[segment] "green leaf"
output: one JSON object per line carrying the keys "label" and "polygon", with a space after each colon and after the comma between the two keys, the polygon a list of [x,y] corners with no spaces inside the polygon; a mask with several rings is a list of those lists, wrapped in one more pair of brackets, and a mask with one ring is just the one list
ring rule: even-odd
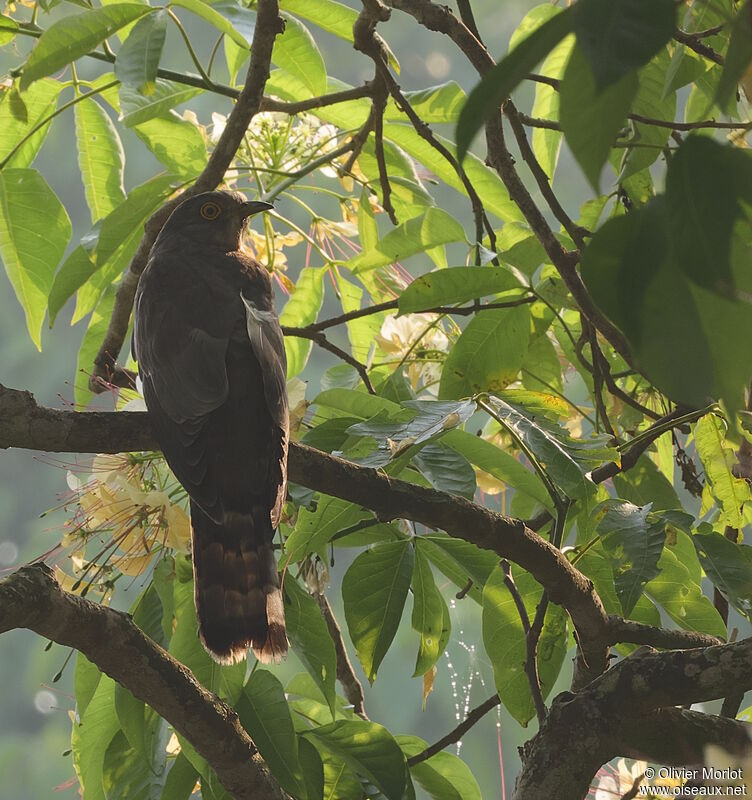
{"label": "green leaf", "polygon": [[709,413],[697,422],[694,429],[696,447],[705,472],[706,480],[714,497],[720,505],[720,523],[740,530],[746,525],[742,509],[743,505],[752,499],[749,485],[745,480],[734,475],[734,468],[737,458],[733,448],[726,443],[724,426],[717,416]]}
{"label": "green leaf", "polygon": [[[530,688],[524,669],[526,657],[525,633],[514,599],[505,583],[502,568],[496,567],[484,586],[482,628],[485,649],[493,664],[496,688],[503,703],[511,715],[524,727],[535,714]],[[549,605],[538,647],[538,670],[543,698],[549,694],[562,666],[567,647],[567,615],[562,607]],[[514,580],[530,619],[534,618],[542,590],[529,573],[514,569]]]}
{"label": "green leaf", "polygon": [[65,17],[53,23],[41,36],[24,66],[20,81],[20,88],[24,90],[37,80],[55,72],[96,48],[101,42],[126,25],[155,10],[141,3],[116,3],[99,8],[92,9]]}
{"label": "green leaf", "polygon": [[161,796],[161,791],[167,774],[164,765],[161,773],[155,774],[140,756],[129,744],[124,734],[120,730],[111,741],[104,755],[102,774],[102,786],[107,800],[149,800]]}
{"label": "green leaf", "polygon": [[10,42],[14,39],[19,27],[17,22],[6,15],[0,14],[0,47]]}
{"label": "green leaf", "polygon": [[420,634],[420,643],[413,677],[425,674],[433,667],[441,655],[440,645],[443,628],[443,604],[441,595],[436,585],[431,566],[421,549],[420,540],[416,540],[415,567],[412,579],[413,599],[413,607],[411,623],[414,630]]}
{"label": "green leaf", "polygon": [[459,118],[456,130],[456,138],[458,159],[462,162],[475,135],[481,127],[500,107],[528,72],[532,72],[537,65],[567,34],[572,32],[575,18],[574,8],[570,7],[550,19],[525,38],[504,58],[484,75],[482,79],[471,92]]}
{"label": "green leaf", "polygon": [[329,800],[350,800],[354,797],[358,797],[363,792],[363,787],[355,772],[343,760],[332,755],[328,751],[321,754],[324,770],[324,799]]}
{"label": "green leaf", "polygon": [[324,695],[334,718],[335,700],[335,681],[337,669],[335,648],[317,601],[288,573],[283,583],[287,632],[293,649]]}
{"label": "green leaf", "polygon": [[[665,198],[657,197],[645,207],[607,222],[588,243],[581,262],[583,280],[596,303],[625,334],[641,371],[655,385],[675,401],[702,408],[710,397],[722,398],[729,408],[739,407],[749,378],[752,359],[752,339],[745,334],[751,324],[749,303],[733,301],[693,284],[671,259],[666,235]],[[731,253],[736,281],[746,281],[751,247],[745,238],[735,235]],[[735,343],[734,349],[727,346],[730,340]]]}
{"label": "green leaf", "polygon": [[[411,774],[429,795],[436,800],[481,800],[481,792],[475,777],[467,765],[457,755],[443,751],[422,762],[410,767]],[[407,757],[413,757],[427,748],[427,743],[418,737],[409,735],[400,735],[395,738]]]}
{"label": "green leaf", "polygon": [[351,260],[350,265],[354,275],[399,261],[442,244],[465,240],[465,235],[461,224],[447,212],[437,208],[430,208],[422,215],[409,220],[386,234],[372,250],[362,253]]}
{"label": "green leaf", "polygon": [[189,800],[192,794],[198,777],[198,773],[183,753],[181,752],[174,761],[165,780],[164,787],[160,800]]}
{"label": "green leaf", "polygon": [[422,275],[408,285],[399,298],[399,314],[419,312],[439,306],[458,304],[486,296],[517,289],[522,292],[519,281],[507,267],[449,267]]}
{"label": "green leaf", "polygon": [[76,704],[76,711],[80,719],[84,716],[88,705],[95,693],[100,681],[102,674],[97,666],[88,660],[82,653],[78,652],[76,656],[76,663],[74,675],[74,684]]}
{"label": "green leaf", "polygon": [[341,531],[361,521],[373,517],[370,512],[353,503],[328,496],[323,496],[318,499],[314,512],[304,508],[300,509],[294,530],[285,543],[291,561],[296,562],[303,560],[308,554],[321,551],[333,536]]}
{"label": "green leaf", "polygon": [[78,151],[78,161],[87,201],[93,224],[107,215],[125,199],[123,180],[125,154],[117,130],[106,111],[93,99],[87,99],[75,105],[76,138]]}
{"label": "green leaf", "polygon": [[0,256],[17,298],[24,310],[29,335],[37,348],[41,351],[41,329],[56,268],[62,258],[71,235],[71,224],[65,209],[40,173],[30,169],[6,169],[0,173]]}
{"label": "green leaf", "polygon": [[639,85],[637,75],[632,72],[626,74],[615,83],[611,83],[599,93],[591,67],[581,48],[577,45],[573,50],[560,86],[560,112],[561,126],[567,143],[594,190],[599,194],[600,174],[618,133],[625,121]]}
{"label": "green leaf", "polygon": [[58,81],[46,78],[35,83],[21,96],[26,110],[25,120],[14,114],[13,98],[18,95],[14,88],[0,90],[0,160],[5,168],[25,168],[31,165],[44,141],[51,123],[45,124],[32,134],[32,130],[55,109],[62,86]]}
{"label": "green leaf", "polygon": [[323,800],[324,782],[324,767],[322,758],[315,746],[306,738],[298,736],[299,762],[305,783],[308,800]]}
{"label": "green leaf", "polygon": [[551,499],[539,477],[528,469],[514,457],[489,441],[461,430],[449,431],[442,439],[442,442],[461,453],[475,466],[516,490],[532,498],[550,510],[553,510]]}
{"label": "green leaf", "polygon": [[[669,64],[668,52],[664,50],[639,72],[639,88],[631,109],[632,113],[658,120],[673,120],[676,112],[676,93],[672,91],[664,94],[664,83]],[[653,164],[660,155],[670,136],[671,132],[668,127],[658,126],[632,120],[631,124],[634,129],[634,138],[636,146],[628,149],[624,158],[619,177],[621,182]]]}
{"label": "green leaf", "polygon": [[285,789],[296,797],[306,798],[305,784],[302,771],[298,762],[298,743],[283,686],[275,676],[267,670],[258,668],[253,671],[245,687],[242,698],[238,705],[238,712],[241,722],[251,736],[263,758],[273,775]]}
{"label": "green leaf", "polygon": [[504,388],[516,378],[526,354],[530,335],[530,313],[527,305],[504,309],[493,309],[476,314],[469,323],[453,346],[444,364],[439,391],[439,399],[454,399],[471,396],[484,391],[497,391]]}
{"label": "green leaf", "polygon": [[140,238],[143,233],[141,229],[144,223],[154,210],[160,206],[172,192],[177,181],[174,176],[160,174],[131,190],[126,198],[102,223],[96,245],[96,263],[99,268],[112,259],[131,234],[136,233]]}
{"label": "green leaf", "polygon": [[691,537],[700,558],[701,565],[712,582],[738,611],[749,618],[752,614],[752,547],[734,542],[719,533],[698,533]]}
{"label": "green leaf", "polygon": [[[467,196],[466,190],[452,165],[429,143],[424,140],[411,125],[384,122],[384,137],[397,145],[436,175],[443,182]],[[483,200],[485,208],[504,221],[523,220],[522,212],[510,198],[507,190],[497,173],[491,169],[480,159],[469,153],[465,158],[463,167],[469,180]],[[456,151],[455,143],[434,133],[435,138],[452,153]]]}
{"label": "green leaf", "polygon": [[323,59],[316,43],[309,30],[297,19],[287,14],[282,14],[285,21],[285,31],[276,38],[272,55],[273,62],[279,67],[285,70],[303,83],[315,97],[326,92],[327,86],[327,79],[326,70]]}
{"label": "green leaf", "polygon": [[250,49],[250,42],[236,28],[226,17],[221,14],[210,5],[202,0],[171,0],[172,5],[180,6],[203,19],[218,30],[230,38],[239,46],[246,49]]}
{"label": "green leaf", "polygon": [[369,681],[373,683],[379,666],[389,648],[399,625],[412,576],[414,559],[414,547],[408,540],[378,545],[360,554],[345,573],[342,585],[342,594],[349,633]]}
{"label": "green leaf", "polygon": [[738,12],[731,32],[731,36],[725,58],[722,74],[717,87],[714,101],[719,107],[724,108],[733,100],[737,85],[740,83],[752,60],[752,4],[747,0]]}
{"label": "green leaf", "polygon": [[710,600],[703,594],[701,586],[693,580],[688,570],[679,560],[669,548],[664,548],[658,566],[660,574],[646,585],[645,592],[652,600],[662,607],[671,619],[682,629],[707,633],[725,640],[727,633],[725,624]]}
{"label": "green leaf", "polygon": [[481,599],[478,589],[482,588],[490,575],[498,563],[498,557],[490,551],[484,550],[466,541],[453,538],[441,532],[422,535],[419,540],[419,545],[423,552],[441,571],[461,588],[466,588],[469,579],[474,583],[468,594],[479,603]]}
{"label": "green leaf", "polygon": [[577,7],[575,19],[575,29],[578,44],[590,64],[595,80],[597,95],[623,77],[649,62],[673,37],[676,25],[676,3],[672,0],[582,0]]}
{"label": "green leaf", "polygon": [[752,158],[741,149],[716,143],[707,136],[689,136],[671,160],[666,178],[666,205],[671,243],[677,263],[693,282],[727,297],[734,291],[731,263],[732,231],[736,220],[742,215],[741,199],[752,203]]}
{"label": "green leaf", "polygon": [[325,31],[349,42],[353,42],[353,26],[358,16],[355,10],[335,0],[281,0],[280,8],[291,13],[309,20]]}
{"label": "green leaf", "polygon": [[490,397],[488,401],[493,407],[497,416],[518,440],[522,441],[545,469],[549,477],[570,498],[582,498],[591,491],[592,483],[588,475],[595,467],[610,461],[619,461],[618,451],[609,446],[611,439],[604,435],[575,439],[556,422],[548,418],[535,409],[525,409],[524,405],[507,402],[496,397]]}
{"label": "green leaf", "polygon": [[163,163],[171,173],[185,179],[195,178],[205,168],[207,161],[206,145],[200,130],[190,122],[183,119],[173,111],[169,111],[163,116],[155,117],[133,127],[134,131],[159,161]]}
{"label": "green leaf", "polygon": [[594,512],[598,520],[597,528],[603,547],[612,566],[616,590],[624,616],[629,616],[641,594],[646,583],[658,575],[658,564],[666,538],[665,526],[660,519],[649,519],[649,507],[641,508],[630,503],[617,500],[609,500]]}
{"label": "green leaf", "polygon": [[[458,116],[466,97],[465,93],[461,86],[453,80],[449,82],[422,90],[404,92],[404,96],[421,119],[427,123],[446,123],[455,122]],[[406,117],[398,108],[391,98],[384,115],[385,119],[404,121]]]}
{"label": "green leaf", "polygon": [[118,51],[114,67],[115,73],[122,84],[129,86],[146,96],[153,91],[157,78],[157,72],[166,37],[168,16],[166,10],[162,9],[138,21],[129,34]]}
{"label": "green leaf", "polygon": [[121,86],[120,93],[120,101],[121,111],[120,120],[127,127],[132,127],[140,124],[155,117],[162,116],[176,106],[198,95],[203,93],[203,89],[186,86],[161,79],[157,79],[153,91],[147,96],[126,85]]}
{"label": "green leaf", "polygon": [[73,726],[71,741],[73,764],[86,800],[106,800],[102,786],[104,757],[108,746],[119,729],[119,723],[115,712],[114,701],[115,682],[107,676],[103,675],[91,700],[86,708],[85,714]]}
{"label": "green leaf", "polygon": [[[323,277],[329,267],[324,266],[319,268],[305,267],[301,271],[292,294],[279,316],[281,326],[303,327],[315,321],[322,306],[324,294]],[[296,376],[303,370],[308,360],[313,344],[311,340],[287,335],[284,340],[287,359],[287,375],[288,379]]]}
{"label": "green leaf", "polygon": [[326,726],[315,728],[305,734],[341,760],[357,774],[361,775],[381,790],[388,800],[402,800],[405,787],[406,773],[405,758],[399,746],[390,733],[382,726],[375,723],[361,720],[341,720]]}
{"label": "green leaf", "polygon": [[412,460],[421,473],[435,489],[462,496],[470,500],[474,497],[477,486],[474,472],[467,459],[456,451],[446,446],[441,442],[425,444]]}

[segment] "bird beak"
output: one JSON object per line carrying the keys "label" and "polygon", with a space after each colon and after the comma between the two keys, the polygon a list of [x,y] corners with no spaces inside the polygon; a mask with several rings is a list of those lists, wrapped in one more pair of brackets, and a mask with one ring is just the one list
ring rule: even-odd
{"label": "bird beak", "polygon": [[241,204],[242,218],[246,218],[263,211],[267,211],[273,208],[273,204],[262,201],[250,201]]}

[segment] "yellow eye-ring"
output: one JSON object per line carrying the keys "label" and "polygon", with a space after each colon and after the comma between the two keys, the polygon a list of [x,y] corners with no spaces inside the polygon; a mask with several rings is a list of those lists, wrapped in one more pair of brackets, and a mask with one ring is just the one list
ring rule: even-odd
{"label": "yellow eye-ring", "polygon": [[218,218],[221,213],[221,209],[217,203],[213,202],[207,202],[202,205],[200,209],[200,213],[203,218],[210,221]]}

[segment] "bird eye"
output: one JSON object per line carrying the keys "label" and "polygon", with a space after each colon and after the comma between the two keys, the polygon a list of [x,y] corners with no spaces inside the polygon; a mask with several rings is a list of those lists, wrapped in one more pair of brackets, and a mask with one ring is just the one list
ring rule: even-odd
{"label": "bird eye", "polygon": [[221,210],[218,204],[214,202],[207,202],[201,206],[200,213],[203,218],[207,220],[216,220],[221,213]]}

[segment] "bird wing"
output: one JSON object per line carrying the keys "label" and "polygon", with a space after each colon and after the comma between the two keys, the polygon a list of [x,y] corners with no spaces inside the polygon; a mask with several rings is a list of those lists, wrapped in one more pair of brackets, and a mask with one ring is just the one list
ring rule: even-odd
{"label": "bird wing", "polygon": [[277,427],[275,454],[270,465],[269,480],[269,487],[274,497],[272,507],[270,511],[272,528],[277,528],[286,494],[287,470],[287,452],[289,440],[289,415],[286,376],[287,365],[283,334],[275,311],[260,309],[252,299],[251,286],[247,285],[241,292],[241,297],[246,313],[246,328],[253,352],[260,365],[262,374],[265,403],[271,417]]}

